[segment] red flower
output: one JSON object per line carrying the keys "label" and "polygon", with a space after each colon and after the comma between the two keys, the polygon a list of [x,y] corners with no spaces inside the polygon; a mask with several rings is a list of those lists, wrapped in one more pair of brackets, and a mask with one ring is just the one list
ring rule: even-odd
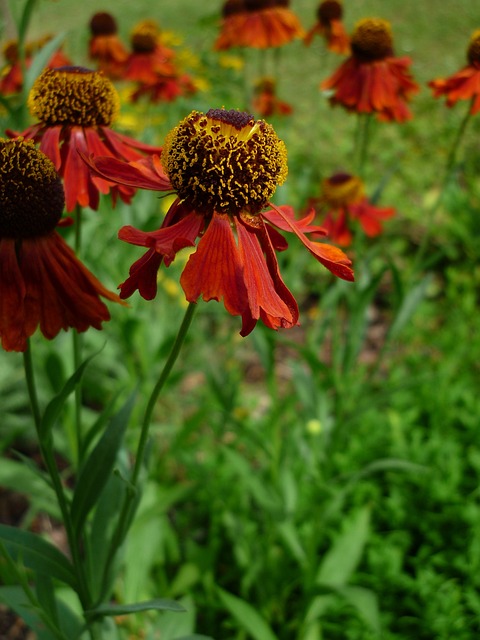
{"label": "red flower", "polygon": [[343,54],[348,54],[350,51],[350,41],[345,29],[342,21],[343,13],[342,3],[336,0],[323,0],[318,7],[317,12],[317,23],[310,29],[305,37],[304,41],[307,46],[311,44],[313,37],[317,34],[324,37],[327,43],[327,48],[334,53]]}
{"label": "red flower", "polygon": [[233,47],[243,47],[262,48],[277,47],[286,44],[296,38],[304,37],[304,31],[297,17],[289,7],[289,0],[227,0],[224,4],[222,12],[223,17],[221,27],[221,31],[215,45],[215,50],[224,50]]}
{"label": "red flower", "polygon": [[412,78],[408,69],[411,63],[408,57],[398,58],[393,55],[391,31],[389,23],[381,19],[367,18],[358,23],[351,37],[351,46],[352,54],[337,70],[333,75],[321,84],[322,90],[334,90],[330,100],[333,105],[340,104],[349,110],[359,113],[376,113],[379,120],[403,122],[411,118],[411,113],[407,104],[413,94],[419,90],[419,86]]}
{"label": "red flower", "polygon": [[432,88],[434,97],[446,96],[446,106],[451,107],[460,100],[472,100],[470,112],[473,115],[480,111],[480,30],[476,30],[472,35],[467,52],[467,56],[468,64],[461,69],[456,73],[446,79],[438,79],[430,81],[428,85]]}
{"label": "red flower", "polygon": [[115,79],[122,78],[124,73],[126,62],[128,58],[128,52],[118,36],[117,31],[117,24],[115,18],[110,14],[106,12],[98,12],[91,17],[90,24],[91,37],[89,43],[89,55],[90,59],[98,61],[98,68],[104,72],[108,77]]}
{"label": "red flower", "polygon": [[292,106],[278,98],[276,94],[276,84],[274,80],[270,78],[262,78],[257,84],[254,91],[254,96],[252,104],[253,110],[263,117],[266,118],[276,115],[290,115],[293,111]]}
{"label": "red flower", "polygon": [[256,121],[251,115],[233,110],[213,109],[204,114],[194,111],[171,131],[166,140],[162,153],[162,167],[157,159],[151,158],[132,164],[119,163],[107,158],[89,159],[89,164],[96,173],[107,179],[157,190],[168,190],[167,179],[178,195],[159,230],[146,232],[130,227],[121,228],[119,236],[122,240],[148,249],[144,256],[132,265],[129,278],[120,286],[122,298],[129,297],[137,288],[144,299],[151,299],[156,295],[158,270],[161,264],[170,265],[181,248],[198,245],[190,256],[181,277],[181,283],[188,301],[222,299],[229,314],[243,316],[241,336],[250,333],[260,318],[268,327],[275,329],[296,326],[298,319],[298,307],[295,299],[282,280],[275,252],[285,250],[288,245],[279,230],[294,233],[315,258],[336,275],[347,280],[354,280],[350,260],[338,248],[309,240],[304,234],[322,230],[311,224],[314,212],[297,222],[290,207],[275,207],[269,202],[278,184],[284,183],[287,173],[285,145],[277,137],[272,127],[262,120]]}
{"label": "red flower", "polygon": [[98,208],[100,194],[111,194],[114,204],[118,195],[124,202],[129,203],[135,191],[134,187],[126,187],[92,175],[79,156],[79,152],[87,155],[108,156],[128,161],[136,161],[146,154],[160,152],[159,148],[144,144],[114,131],[110,127],[119,109],[118,95],[111,82],[101,73],[78,67],[65,67],[57,69],[47,69],[39,77],[31,90],[28,103],[32,114],[39,118],[39,123],[29,127],[20,134],[8,133],[12,136],[20,135],[39,143],[40,149],[51,159],[64,182],[67,212],[72,211],[76,206]]}
{"label": "red flower", "polygon": [[370,203],[366,196],[363,183],[358,177],[345,173],[337,173],[322,181],[322,189],[321,196],[310,201],[308,208],[312,207],[323,216],[321,225],[331,239],[342,246],[349,246],[352,241],[352,232],[357,221],[367,236],[372,237],[379,235],[382,231],[382,221],[395,215],[394,208],[378,207]]}
{"label": "red flower", "polygon": [[[4,56],[8,63],[7,67],[2,70],[0,81],[0,94],[5,95],[10,95],[20,93],[23,86],[23,79],[22,66],[19,57],[18,45],[16,41],[10,41],[4,48]],[[28,69],[31,65],[34,53],[45,45],[51,37],[47,37],[29,44],[26,46],[25,57],[25,67]],[[53,54],[46,67],[55,68],[71,64],[66,55],[60,49]]]}
{"label": "red flower", "polygon": [[61,329],[72,327],[81,332],[93,327],[100,329],[102,322],[110,318],[109,311],[99,296],[121,303],[117,295],[108,291],[86,268],[76,257],[74,253],[54,229],[63,212],[64,196],[61,181],[51,161],[30,142],[20,140],[0,140],[0,339],[4,350],[23,351],[27,348],[27,340],[39,326],[46,339],[53,339]]}

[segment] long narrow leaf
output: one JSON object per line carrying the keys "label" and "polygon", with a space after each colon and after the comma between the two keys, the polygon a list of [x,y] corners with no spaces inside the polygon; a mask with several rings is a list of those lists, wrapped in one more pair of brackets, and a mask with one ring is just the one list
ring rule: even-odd
{"label": "long narrow leaf", "polygon": [[24,91],[27,95],[34,83],[34,82],[43,69],[45,68],[52,56],[59,48],[66,36],[66,33],[60,33],[45,45],[34,57],[30,66],[26,72],[25,76]]}
{"label": "long narrow leaf", "polygon": [[88,514],[98,500],[101,493],[111,476],[116,459],[129,421],[135,398],[133,393],[117,414],[113,416],[107,428],[88,458],[81,471],[75,491],[72,503],[72,521],[75,529],[79,532]]}
{"label": "long narrow leaf", "polygon": [[69,396],[80,382],[86,367],[97,354],[93,354],[83,362],[67,381],[62,389],[50,402],[46,408],[40,424],[39,434],[42,439],[46,439],[49,435],[53,426],[58,418],[63,407],[66,401]]}
{"label": "long narrow leaf", "polygon": [[8,552],[15,561],[21,561],[26,567],[32,569],[36,572],[48,575],[69,585],[75,590],[77,589],[76,578],[72,567],[68,559],[55,547],[44,539],[33,533],[5,525],[0,525],[0,539],[4,544]]}
{"label": "long narrow leaf", "polygon": [[154,599],[133,604],[114,604],[102,605],[92,610],[85,611],[85,614],[89,617],[95,617],[114,616],[132,614],[151,610],[164,611],[172,611],[182,613],[186,611],[184,607],[179,603],[175,601],[166,599]]}
{"label": "long narrow leaf", "polygon": [[217,587],[218,594],[223,605],[236,620],[240,627],[247,631],[255,640],[279,640],[262,616],[249,604],[243,600]]}
{"label": "long narrow leaf", "polygon": [[333,588],[338,588],[346,586],[361,559],[369,534],[370,510],[367,506],[358,510],[347,523],[343,531],[337,538],[324,557],[316,577],[316,584]]}

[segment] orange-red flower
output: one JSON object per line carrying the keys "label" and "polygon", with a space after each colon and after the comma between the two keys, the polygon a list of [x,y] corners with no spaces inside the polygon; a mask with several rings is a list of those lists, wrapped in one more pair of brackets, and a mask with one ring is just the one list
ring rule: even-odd
{"label": "orange-red flower", "polygon": [[321,225],[331,239],[336,243],[342,246],[347,246],[351,244],[357,222],[368,237],[378,236],[382,231],[382,221],[390,218],[395,215],[395,209],[388,207],[378,207],[370,203],[366,196],[364,184],[360,178],[346,173],[337,173],[323,180],[321,184],[321,194],[319,198],[312,199],[309,203],[322,218]]}
{"label": "orange-red flower", "polygon": [[156,295],[158,270],[161,264],[170,265],[180,249],[197,244],[181,275],[181,283],[188,301],[222,299],[228,312],[243,317],[241,336],[250,333],[259,319],[272,329],[293,327],[298,323],[298,305],[282,279],[275,252],[287,249],[287,242],[277,229],[294,233],[315,258],[336,275],[347,280],[353,280],[351,262],[343,252],[336,247],[309,240],[305,234],[322,230],[310,224],[315,212],[297,221],[290,207],[276,207],[269,202],[278,185],[284,182],[287,172],[285,147],[269,124],[246,113],[232,110],[213,109],[204,114],[194,111],[167,135],[160,160],[154,157],[128,164],[105,158],[89,159],[89,165],[104,178],[155,190],[174,190],[177,196],[159,230],[146,232],[128,226],[120,229],[119,238],[132,244],[149,248],[143,257],[131,266],[129,278],[120,286],[122,298],[129,297],[137,288],[144,299],[151,299]]}
{"label": "orange-red flower", "polygon": [[350,40],[344,26],[342,21],[343,13],[343,6],[341,2],[337,0],[323,0],[319,5],[317,9],[317,21],[306,35],[304,41],[306,45],[310,45],[315,35],[318,34],[324,38],[330,51],[340,54],[348,54],[350,51]]}
{"label": "orange-red flower", "polygon": [[128,52],[118,35],[117,23],[114,17],[110,13],[104,12],[98,12],[93,15],[89,24],[91,33],[91,37],[89,43],[89,55],[90,59],[98,61],[98,68],[104,72],[107,76],[114,79],[118,79],[123,77],[126,63],[128,56]]}
{"label": "orange-red flower", "polygon": [[64,204],[64,196],[62,184],[52,162],[30,142],[22,140],[0,140],[0,336],[2,347],[8,351],[24,351],[27,347],[27,340],[39,327],[46,339],[53,339],[61,329],[72,327],[81,332],[91,327],[100,329],[102,322],[110,318],[109,311],[100,298],[121,302],[117,295],[108,291],[83,265],[55,229],[62,215]]}
{"label": "orange-red flower", "polygon": [[351,56],[335,71],[333,75],[321,84],[321,89],[334,91],[330,99],[332,104],[340,104],[348,110],[359,113],[375,113],[379,120],[403,122],[411,118],[411,113],[407,103],[420,88],[409,72],[411,62],[408,57],[394,57],[390,24],[386,21],[375,18],[366,18],[358,23],[351,37]]}
{"label": "orange-red flower", "polygon": [[[20,93],[23,86],[23,78],[22,67],[19,54],[18,45],[17,41],[10,41],[4,46],[3,54],[7,62],[6,66],[2,71],[0,75],[0,93],[4,95],[10,95]],[[50,35],[46,38],[27,44],[25,52],[25,67],[28,69],[32,63],[33,55],[49,41]],[[54,68],[72,64],[69,59],[59,48],[51,57],[46,67]]]}
{"label": "orange-red flower", "polygon": [[133,30],[131,36],[132,51],[128,58],[124,78],[137,83],[137,89],[131,94],[131,100],[135,102],[145,95],[151,102],[172,101],[180,96],[194,94],[196,89],[189,75],[179,70],[175,61],[175,52],[162,44],[160,30],[157,24],[151,20],[146,20],[139,23]]}
{"label": "orange-red flower", "polygon": [[119,97],[110,80],[102,73],[78,67],[63,67],[58,69],[46,69],[35,82],[29,96],[28,102],[32,114],[38,118],[39,123],[29,127],[20,135],[39,143],[41,150],[51,159],[64,182],[67,211],[72,211],[76,206],[98,208],[100,194],[110,193],[114,204],[118,195],[124,202],[130,203],[135,189],[93,176],[81,159],[79,153],[108,156],[129,161],[138,160],[146,154],[159,152],[159,148],[144,144],[114,131],[110,127],[119,110]]}
{"label": "orange-red flower", "polygon": [[233,47],[244,47],[261,48],[278,47],[288,43],[294,39],[304,37],[304,31],[298,18],[289,7],[289,0],[228,0],[223,4],[221,30],[214,46],[216,50],[224,50]]}
{"label": "orange-red flower", "polygon": [[451,76],[445,79],[438,79],[430,81],[428,85],[432,88],[434,97],[446,96],[446,106],[451,107],[460,100],[472,100],[470,112],[472,115],[480,112],[480,30],[476,30],[471,37],[467,52],[467,56],[468,64]]}
{"label": "orange-red flower", "polygon": [[275,80],[271,78],[262,78],[256,85],[254,89],[254,95],[252,105],[254,111],[263,117],[270,117],[276,115],[289,115],[294,111],[291,105],[281,100],[277,97]]}

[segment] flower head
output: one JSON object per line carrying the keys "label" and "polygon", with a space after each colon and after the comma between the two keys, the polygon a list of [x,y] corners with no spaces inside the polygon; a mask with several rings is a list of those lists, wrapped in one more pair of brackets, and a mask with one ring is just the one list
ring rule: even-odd
{"label": "flower head", "polygon": [[125,66],[128,56],[128,52],[118,36],[117,22],[113,16],[107,12],[97,12],[92,17],[89,24],[91,35],[89,43],[89,55],[90,59],[98,61],[98,68],[104,72],[107,76],[115,79],[122,78]]}
{"label": "flower head", "polygon": [[404,122],[412,117],[407,104],[413,94],[419,90],[408,69],[411,63],[408,57],[396,58],[393,52],[393,42],[390,24],[386,21],[378,18],[366,18],[358,22],[350,39],[351,55],[331,76],[320,85],[323,90],[333,90],[330,100],[333,105],[340,104],[350,111],[361,113],[375,113],[380,120]]}
{"label": "flower head", "polygon": [[289,6],[289,0],[226,0],[223,6],[220,33],[215,43],[215,50],[224,50],[233,47],[240,47],[265,48],[282,46],[296,38],[303,37],[304,32],[299,20]]}
{"label": "flower head", "polygon": [[25,351],[27,340],[39,326],[44,336],[51,340],[62,329],[73,327],[82,332],[90,327],[101,328],[101,323],[111,317],[100,296],[120,303],[119,297],[110,292],[89,272],[55,230],[64,209],[64,195],[61,181],[52,162],[29,141],[0,139],[0,339],[4,350]]}
{"label": "flower head", "polygon": [[470,112],[472,115],[480,111],[480,28],[472,34],[467,50],[467,64],[457,72],[451,76],[445,79],[436,79],[429,82],[428,85],[432,89],[434,97],[440,97],[445,96],[447,106],[451,107],[460,100],[471,100],[471,105]]}
{"label": "flower head", "polygon": [[131,97],[133,103],[143,96],[148,97],[151,102],[172,101],[180,96],[195,93],[196,88],[190,76],[182,71],[177,63],[175,52],[162,43],[161,32],[157,23],[152,20],[144,20],[136,25],[132,31],[131,36],[132,53],[128,57],[124,78],[136,82],[137,86]]}
{"label": "flower head", "polygon": [[[22,66],[18,44],[17,40],[9,40],[3,48],[3,54],[7,62],[7,66],[0,71],[0,93],[4,95],[16,94],[21,92],[23,85],[23,75]],[[25,57],[24,64],[27,69],[30,67],[34,54],[44,46],[51,38],[51,35],[43,38],[26,44],[25,49]],[[67,56],[59,48],[51,57],[46,66],[50,68],[54,68],[71,64]]]}
{"label": "flower head", "polygon": [[283,183],[287,175],[286,148],[271,126],[262,120],[256,120],[249,114],[235,110],[211,109],[205,114],[194,111],[167,135],[160,162],[155,156],[136,163],[112,162],[109,158],[86,159],[94,172],[108,179],[158,190],[175,190],[177,195],[159,231],[146,232],[130,227],[121,228],[119,237],[129,243],[149,248],[147,253],[131,267],[129,278],[120,286],[122,299],[128,297],[137,289],[146,300],[156,296],[158,270],[163,261],[167,267],[180,249],[197,244],[184,269],[180,281],[188,301],[222,299],[229,314],[242,316],[243,324],[241,334],[246,336],[260,319],[270,328],[290,328],[298,323],[298,305],[281,278],[275,252],[285,250],[288,245],[277,229],[294,233],[318,261],[339,277],[349,280],[354,279],[350,261],[338,248],[309,240],[305,234],[322,229],[310,225],[314,212],[297,221],[290,207],[275,207],[270,201],[278,185]]}
{"label": "flower head", "polygon": [[346,32],[342,21],[343,15],[343,6],[341,2],[337,0],[324,0],[318,5],[317,12],[317,21],[314,25],[308,32],[304,40],[305,44],[309,45],[316,34],[324,37],[329,50],[339,54],[347,54],[350,50],[349,38]]}
{"label": "flower head", "polygon": [[136,141],[114,131],[110,128],[119,112],[119,98],[113,84],[103,73],[79,67],[61,67],[54,69],[45,69],[35,82],[29,95],[28,102],[31,113],[40,121],[20,134],[11,133],[12,136],[20,135],[39,143],[41,150],[51,159],[64,182],[67,211],[71,211],[77,206],[98,208],[100,193],[111,193],[113,203],[118,196],[128,204],[135,192],[134,188],[92,177],[78,153],[105,155],[126,160],[137,160],[149,153],[158,153],[160,149]]}
{"label": "flower head", "polygon": [[291,105],[279,99],[276,92],[276,81],[272,78],[266,77],[260,79],[255,86],[254,91],[254,95],[252,105],[254,111],[263,117],[270,117],[276,115],[289,115],[294,111]]}
{"label": "flower head", "polygon": [[379,235],[382,230],[382,221],[393,216],[395,212],[393,208],[378,207],[369,202],[365,192],[365,186],[359,177],[346,173],[337,173],[321,181],[321,196],[310,201],[309,206],[314,208],[322,217],[322,226],[331,240],[342,246],[347,246],[351,244],[356,224],[359,223],[362,229],[367,236],[373,237]]}

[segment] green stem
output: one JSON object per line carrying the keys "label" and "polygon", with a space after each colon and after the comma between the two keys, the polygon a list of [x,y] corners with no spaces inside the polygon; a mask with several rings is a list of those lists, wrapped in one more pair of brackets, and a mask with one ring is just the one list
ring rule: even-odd
{"label": "green stem", "polygon": [[136,496],[139,477],[144,460],[146,446],[148,441],[149,431],[155,406],[159,396],[168,378],[177,359],[191,323],[196,307],[196,303],[189,303],[182,322],[166,362],[148,400],[142,424],[131,480],[126,492],[124,501],[117,525],[113,535],[107,559],[105,565],[103,576],[100,603],[106,594],[111,566],[118,550],[124,539],[130,523],[132,512],[132,507]]}
{"label": "green stem", "polygon": [[413,271],[415,274],[421,265],[430,239],[434,229],[433,219],[442,202],[456,162],[459,147],[464,137],[466,129],[471,117],[471,110],[474,97],[469,104],[468,109],[461,122],[454,139],[446,162],[443,179],[438,196],[431,207],[426,213],[426,229],[418,249],[413,265]]}
{"label": "green stem", "polygon": [[[75,409],[73,428],[74,432],[70,432],[70,443],[72,450],[72,456],[74,465],[78,470],[82,456],[83,445],[82,434],[82,381],[81,379],[75,387],[74,395]],[[82,338],[75,328],[72,332],[74,370],[77,371],[81,364],[82,360]],[[81,235],[82,209],[78,204],[76,207],[76,218],[74,247],[77,257],[80,257],[81,245]]]}
{"label": "green stem", "polygon": [[53,440],[50,433],[45,436],[41,431],[41,416],[37,396],[30,341],[28,341],[27,348],[24,353],[24,367],[28,393],[38,439],[41,455],[52,482],[64,524],[74,567],[78,582],[78,594],[84,608],[89,608],[90,600],[82,562],[77,544],[73,526],[70,516],[69,506],[64,491],[60,475],[56,463],[53,448]]}
{"label": "green stem", "polygon": [[355,159],[356,157],[355,170],[357,175],[362,178],[364,177],[366,168],[368,146],[370,139],[369,130],[372,119],[372,115],[368,113],[364,114],[358,114],[357,128],[355,136]]}

